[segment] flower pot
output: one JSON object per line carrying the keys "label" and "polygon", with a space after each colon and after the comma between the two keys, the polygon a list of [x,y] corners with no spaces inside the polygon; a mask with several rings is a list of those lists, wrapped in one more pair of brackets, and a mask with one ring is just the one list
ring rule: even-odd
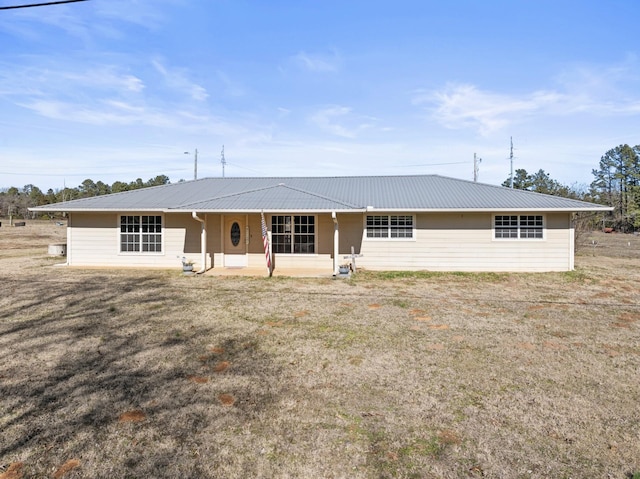
{"label": "flower pot", "polygon": [[192,272],[193,270],[193,265],[189,264],[184,264],[183,267],[183,272]]}
{"label": "flower pot", "polygon": [[339,273],[342,274],[348,274],[350,272],[350,268],[347,266],[339,266]]}

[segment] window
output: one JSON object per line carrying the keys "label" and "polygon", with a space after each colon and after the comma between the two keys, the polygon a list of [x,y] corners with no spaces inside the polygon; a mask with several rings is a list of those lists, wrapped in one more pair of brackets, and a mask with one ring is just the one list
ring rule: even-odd
{"label": "window", "polygon": [[162,252],[162,216],[136,216],[132,215],[128,216],[122,215],[120,218],[120,252]]}
{"label": "window", "polygon": [[274,253],[284,253],[311,254],[315,253],[315,216],[295,215],[275,215],[271,217],[272,245],[272,249]]}
{"label": "window", "polygon": [[413,232],[414,220],[412,215],[368,215],[366,219],[366,238],[413,238]]}
{"label": "window", "polygon": [[543,234],[544,224],[542,215],[496,215],[494,219],[494,238],[499,239],[543,239]]}

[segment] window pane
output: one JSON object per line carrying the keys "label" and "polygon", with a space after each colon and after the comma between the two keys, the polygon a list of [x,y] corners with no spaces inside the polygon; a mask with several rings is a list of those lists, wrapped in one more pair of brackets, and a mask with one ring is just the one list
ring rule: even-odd
{"label": "window pane", "polygon": [[542,215],[520,215],[520,238],[531,239],[543,239],[543,219]]}
{"label": "window pane", "polygon": [[158,215],[151,216],[143,215],[144,216],[122,215],[120,218],[120,252],[162,252],[162,217]]}
{"label": "window pane", "polygon": [[291,253],[291,217],[284,215],[275,215],[271,217],[272,243],[272,251],[275,253]]}
{"label": "window pane", "polygon": [[307,254],[313,254],[315,251],[315,239],[314,230],[315,216],[299,216],[294,216],[295,233],[294,242],[294,253]]}
{"label": "window pane", "polygon": [[509,238],[518,238],[518,216],[512,215],[495,215],[494,225],[495,229],[494,237],[498,239]]}
{"label": "window pane", "polygon": [[390,228],[391,232],[390,236],[393,238],[411,238],[413,234],[413,216],[409,215],[397,215],[399,216],[392,215],[390,218]]}
{"label": "window pane", "polygon": [[389,236],[389,216],[371,215],[367,217],[366,223],[367,227],[367,238],[385,238]]}

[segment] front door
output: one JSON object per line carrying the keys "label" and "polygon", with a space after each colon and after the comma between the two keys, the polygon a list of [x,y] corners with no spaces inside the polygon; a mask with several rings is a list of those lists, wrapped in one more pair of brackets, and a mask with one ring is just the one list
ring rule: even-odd
{"label": "front door", "polygon": [[245,220],[244,216],[226,216],[224,223],[224,267],[247,267],[246,244],[246,239]]}

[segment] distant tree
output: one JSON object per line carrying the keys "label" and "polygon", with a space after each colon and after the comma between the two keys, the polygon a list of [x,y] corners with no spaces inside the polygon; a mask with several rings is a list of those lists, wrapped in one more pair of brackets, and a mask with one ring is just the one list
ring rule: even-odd
{"label": "distant tree", "polygon": [[154,178],[148,180],[144,185],[148,187],[157,186],[168,184],[170,183],[169,177],[165,175],[159,175]]}
{"label": "distant tree", "polygon": [[[572,192],[570,188],[551,178],[549,173],[547,173],[542,169],[533,174],[529,174],[525,169],[518,169],[515,171],[513,185],[514,189],[521,189],[551,195],[569,197],[573,197],[576,192]],[[510,177],[502,183],[502,186],[510,187]]]}
{"label": "distant tree", "polygon": [[120,181],[116,181],[111,185],[111,189],[112,193],[117,193],[130,190],[129,189],[129,184]]}
{"label": "distant tree", "polygon": [[[532,184],[531,181],[531,176],[527,173],[526,169],[516,169],[514,175],[513,181],[513,185],[514,189],[524,189],[529,190]],[[511,186],[511,178],[507,178],[502,184],[502,186],[509,187]]]}
{"label": "distant tree", "polygon": [[640,146],[631,147],[625,143],[608,151],[601,157],[598,169],[593,169],[592,173],[595,178],[591,185],[592,194],[597,202],[614,207],[611,220],[616,228],[624,230],[640,226]]}
{"label": "distant tree", "polygon": [[0,191],[0,215],[11,215],[25,218],[30,214],[28,209],[32,207],[72,200],[80,198],[102,195],[166,184],[170,183],[169,177],[165,175],[159,175],[145,182],[140,178],[128,183],[117,181],[110,185],[100,181],[95,182],[91,179],[86,179],[77,187],[58,190],[48,189],[45,195],[37,186],[30,184],[26,185],[21,189],[13,186]]}
{"label": "distant tree", "polygon": [[132,190],[144,188],[146,186],[145,185],[141,178],[137,178],[137,179],[129,184],[129,188]]}
{"label": "distant tree", "polygon": [[97,195],[103,195],[110,194],[111,192],[111,187],[107,184],[103,183],[102,181],[98,181],[95,185],[96,185],[96,189]]}
{"label": "distant tree", "polygon": [[85,179],[82,184],[78,186],[79,194],[80,192],[80,197],[90,197],[97,196],[98,192],[98,188],[96,184],[93,180],[89,179]]}

